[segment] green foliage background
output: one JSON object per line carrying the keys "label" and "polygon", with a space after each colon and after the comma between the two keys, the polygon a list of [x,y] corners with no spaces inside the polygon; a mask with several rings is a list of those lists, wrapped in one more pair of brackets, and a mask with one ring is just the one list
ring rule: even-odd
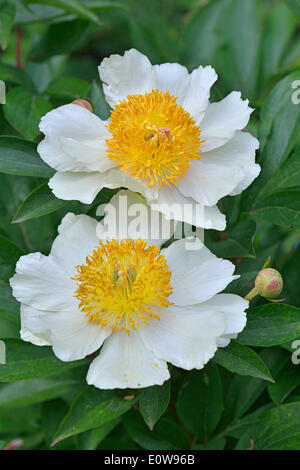
{"label": "green foliage background", "polygon": [[[292,364],[292,342],[300,337],[300,149],[300,104],[292,104],[293,83],[300,78],[300,0],[121,0],[115,1],[79,0],[1,0],[0,5],[0,79],[6,82],[6,103],[0,109],[0,338],[6,342],[8,364],[0,366],[0,448],[4,448],[12,439],[22,438],[21,449],[48,449],[51,442],[56,441],[56,449],[300,449],[300,366]],[[214,231],[206,231],[206,244],[216,255],[233,260],[240,278],[226,289],[243,296],[253,287],[253,280],[269,255],[273,266],[281,271],[285,282],[283,295],[285,303],[269,303],[260,297],[251,302],[247,326],[243,333],[225,349],[221,349],[204,370],[188,372],[173,367],[171,383],[141,390],[103,391],[87,386],[85,380],[89,359],[67,363],[59,361],[48,347],[40,348],[19,340],[19,306],[12,296],[8,281],[21,254],[36,251],[48,254],[61,217],[68,211],[93,215],[100,202],[109,201],[112,193],[103,190],[91,206],[55,199],[46,184],[53,171],[41,161],[36,151],[36,145],[40,138],[38,124],[42,115],[56,106],[87,96],[94,102],[96,114],[105,119],[109,114],[96,68],[102,58],[113,53],[121,53],[133,46],[148,56],[152,63],[179,62],[191,70],[199,65],[212,64],[219,74],[219,80],[213,88],[213,100],[219,100],[232,90],[239,90],[255,109],[248,130],[258,137],[261,145],[258,158],[263,170],[258,179],[240,196],[224,198],[219,206],[227,218],[226,236]]]}

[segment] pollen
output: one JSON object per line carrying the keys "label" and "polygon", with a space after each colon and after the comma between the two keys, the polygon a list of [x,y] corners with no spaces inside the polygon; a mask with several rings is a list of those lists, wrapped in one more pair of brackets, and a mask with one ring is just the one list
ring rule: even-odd
{"label": "pollen", "polygon": [[178,183],[179,178],[183,178],[192,160],[201,160],[200,151],[201,142],[200,137],[201,131],[195,120],[177,102],[177,98],[172,95],[168,91],[164,93],[158,90],[154,90],[149,93],[129,95],[126,100],[121,101],[115,107],[111,114],[107,127],[111,134],[110,138],[106,139],[107,151],[107,157],[112,161],[124,172],[134,177],[139,178],[150,187],[157,185],[158,189],[164,184],[168,186]]}
{"label": "pollen", "polygon": [[79,300],[79,308],[87,317],[89,321],[101,326],[110,328],[114,332],[124,331],[129,334],[131,330],[135,330],[143,324],[149,324],[151,318],[160,319],[158,314],[152,308],[156,306],[162,306],[167,307],[172,304],[167,300],[172,291],[170,283],[171,273],[164,257],[154,245],[149,245],[143,240],[128,239],[120,241],[114,240],[104,243],[100,241],[91,255],[87,256],[85,264],[76,267],[77,273],[73,279],[77,281],[77,289],[74,296]]}

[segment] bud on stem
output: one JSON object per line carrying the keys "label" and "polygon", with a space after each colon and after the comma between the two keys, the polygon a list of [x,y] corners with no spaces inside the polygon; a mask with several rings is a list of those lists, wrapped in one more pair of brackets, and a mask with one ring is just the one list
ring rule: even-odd
{"label": "bud on stem", "polygon": [[277,270],[270,268],[265,268],[260,271],[255,280],[255,287],[246,295],[245,300],[251,301],[255,296],[259,295],[267,299],[271,300],[279,296],[282,291],[283,287],[283,280],[281,274]]}

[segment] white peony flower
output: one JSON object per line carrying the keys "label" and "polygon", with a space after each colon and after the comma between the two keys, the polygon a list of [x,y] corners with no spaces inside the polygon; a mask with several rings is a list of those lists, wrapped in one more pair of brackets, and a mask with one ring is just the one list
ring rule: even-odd
{"label": "white peony flower", "polygon": [[63,361],[71,361],[81,359],[102,347],[99,355],[90,364],[86,382],[102,389],[147,387],[161,384],[170,377],[167,362],[188,370],[194,368],[201,369],[214,355],[218,347],[225,347],[245,327],[248,302],[234,294],[219,294],[233,279],[234,266],[231,262],[217,258],[204,246],[197,251],[186,251],[186,239],[174,241],[167,249],[162,249],[142,239],[129,238],[100,241],[96,235],[97,221],[88,216],[69,213],[63,219],[49,256],[34,253],[21,257],[16,266],[16,273],[10,282],[14,295],[21,304],[21,338],[37,345],[51,345],[56,356]]}
{"label": "white peony flower", "polygon": [[58,198],[91,203],[103,187],[113,188],[124,187],[141,193],[151,202],[159,203],[161,211],[168,215],[168,205],[176,203],[179,207],[185,204],[202,206],[203,210],[189,216],[180,210],[171,217],[204,228],[222,230],[226,227],[225,216],[218,210],[217,203],[224,196],[238,194],[250,185],[260,172],[260,167],[255,162],[255,152],[259,145],[257,140],[247,132],[242,132],[248,122],[252,110],[248,105],[248,100],[242,101],[240,92],[234,91],[218,103],[209,103],[210,89],[217,79],[217,74],[211,66],[199,67],[189,74],[186,68],[176,63],[168,63],[152,66],[147,57],[132,48],[123,55],[113,55],[103,60],[99,68],[100,76],[103,82],[106,100],[113,109],[109,120],[105,122],[83,107],[73,104],[62,106],[46,114],[41,120],[40,129],[45,135],[45,139],[38,146],[39,153],[44,161],[58,171],[49,181],[50,187]]}

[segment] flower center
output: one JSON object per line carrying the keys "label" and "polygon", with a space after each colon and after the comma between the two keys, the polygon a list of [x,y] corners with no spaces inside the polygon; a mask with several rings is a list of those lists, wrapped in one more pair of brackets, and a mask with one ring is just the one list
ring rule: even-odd
{"label": "flower center", "polygon": [[201,131],[189,114],[181,106],[176,103],[177,97],[171,96],[168,91],[164,93],[158,90],[154,90],[149,93],[133,95],[129,95],[126,100],[121,101],[113,110],[107,126],[113,137],[106,139],[107,147],[107,156],[124,172],[141,179],[150,187],[156,185],[160,188],[162,184],[170,185],[178,182],[179,178],[183,178],[192,160],[200,160],[200,135]]}
{"label": "flower center", "polygon": [[155,318],[159,320],[159,316],[151,310],[153,306],[163,306],[167,307],[172,304],[166,300],[172,291],[170,284],[170,272],[163,255],[159,254],[159,249],[153,245],[147,246],[146,242],[142,240],[127,239],[121,241],[115,240],[104,243],[100,241],[91,255],[87,256],[85,264],[76,267],[78,273],[73,279],[77,281],[78,285],[75,296],[79,301],[79,307],[92,323],[110,327],[112,331],[125,331],[129,334],[130,330],[136,330],[143,323],[149,324],[149,318]]}

